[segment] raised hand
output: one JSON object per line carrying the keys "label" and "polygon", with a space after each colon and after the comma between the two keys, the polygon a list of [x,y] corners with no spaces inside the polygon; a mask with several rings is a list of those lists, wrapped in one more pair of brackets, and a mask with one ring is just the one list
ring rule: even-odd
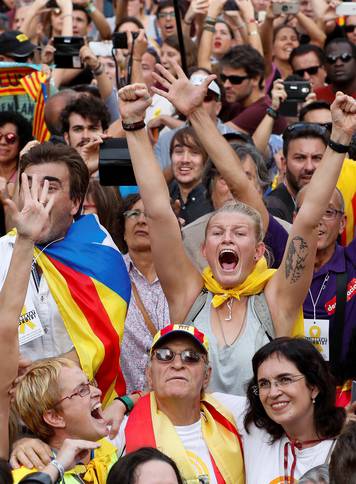
{"label": "raised hand", "polygon": [[144,120],[146,109],[151,105],[152,101],[145,84],[139,83],[135,83],[126,86],[119,90],[118,94],[119,96],[119,105],[122,121],[126,123],[136,123]]}
{"label": "raised hand", "polygon": [[48,196],[48,180],[45,181],[42,190],[38,185],[37,178],[34,174],[30,190],[27,175],[23,172],[21,179],[21,190],[20,194],[23,202],[23,207],[20,212],[17,206],[11,199],[7,198],[2,201],[6,208],[13,224],[17,229],[18,236],[24,237],[36,242],[48,220],[50,211],[54,202],[54,198]]}
{"label": "raised hand", "polygon": [[335,99],[330,108],[332,117],[332,122],[333,124],[331,137],[334,141],[334,134],[339,132],[347,135],[350,139],[356,130],[356,100],[352,97],[342,93],[343,92],[337,91]]}
{"label": "raised hand", "polygon": [[92,450],[100,447],[100,443],[83,440],[69,439],[65,439],[55,459],[63,466],[65,470],[71,469],[87,455],[89,450]]}
{"label": "raised hand", "polygon": [[199,107],[201,106],[206,95],[209,84],[216,78],[216,75],[211,75],[206,78],[200,86],[196,86],[191,83],[184,73],[181,67],[177,63],[173,62],[172,65],[172,69],[175,73],[177,77],[174,77],[169,71],[159,64],[156,65],[156,69],[160,74],[153,72],[152,75],[168,92],[164,91],[153,86],[151,88],[152,91],[168,99],[176,108],[180,112],[186,116],[188,116]]}
{"label": "raised hand", "polygon": [[281,79],[276,79],[273,83],[273,88],[271,93],[271,97],[272,101],[271,106],[274,110],[278,111],[279,107],[280,109],[280,104],[286,100],[287,98],[287,94],[284,87],[283,80]]}

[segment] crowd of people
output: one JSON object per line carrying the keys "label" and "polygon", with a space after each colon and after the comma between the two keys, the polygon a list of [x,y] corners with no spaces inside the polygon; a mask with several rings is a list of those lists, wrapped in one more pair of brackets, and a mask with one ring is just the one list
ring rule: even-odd
{"label": "crowd of people", "polygon": [[0,483],[175,484],[356,484],[356,308],[356,2],[303,0],[1,0],[0,13]]}

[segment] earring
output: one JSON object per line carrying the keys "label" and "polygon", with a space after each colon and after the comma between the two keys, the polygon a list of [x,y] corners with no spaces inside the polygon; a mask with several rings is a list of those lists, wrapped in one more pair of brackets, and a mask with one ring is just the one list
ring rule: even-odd
{"label": "earring", "polygon": [[312,403],[315,404],[316,400],[315,398],[312,398]]}

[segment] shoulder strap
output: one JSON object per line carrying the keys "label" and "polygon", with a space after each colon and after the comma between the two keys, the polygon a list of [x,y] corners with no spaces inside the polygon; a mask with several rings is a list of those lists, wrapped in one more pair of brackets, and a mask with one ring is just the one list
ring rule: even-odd
{"label": "shoulder strap", "polygon": [[194,302],[187,315],[185,319],[186,322],[194,322],[196,318],[202,310],[206,302],[208,294],[208,291],[204,286]]}
{"label": "shoulder strap", "polygon": [[346,271],[344,272],[336,274],[336,299],[335,322],[335,328],[334,332],[333,337],[330,341],[330,360],[333,368],[339,368],[340,357],[342,353],[342,346],[344,329],[345,319],[345,312],[347,297],[347,280],[348,276]]}
{"label": "shoulder strap", "polygon": [[153,337],[156,335],[157,331],[158,331],[156,327],[149,316],[147,311],[140,297],[137,289],[135,283],[131,280],[132,289],[137,306],[142,315],[144,319],[145,324],[147,328]]}
{"label": "shoulder strap", "polygon": [[275,332],[273,323],[267,302],[267,301],[263,292],[254,297],[254,307],[255,311],[260,323],[266,334],[269,340],[272,341],[275,336]]}
{"label": "shoulder strap", "polygon": [[324,464],[325,464],[329,465],[330,461],[331,455],[337,442],[337,437],[335,437],[327,455]]}

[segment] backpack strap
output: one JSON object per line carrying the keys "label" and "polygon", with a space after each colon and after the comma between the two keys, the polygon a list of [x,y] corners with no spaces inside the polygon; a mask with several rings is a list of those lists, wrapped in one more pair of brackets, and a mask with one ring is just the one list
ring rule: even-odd
{"label": "backpack strap", "polygon": [[344,272],[336,274],[336,298],[335,321],[335,325],[334,336],[330,343],[330,358],[331,368],[335,370],[340,370],[341,367],[340,362],[342,351],[342,347],[344,331],[345,321],[345,313],[347,298],[347,283],[348,275],[346,271]]}
{"label": "backpack strap", "polygon": [[273,323],[266,298],[263,292],[254,297],[254,309],[259,321],[267,336],[270,342],[275,338],[275,331]]}
{"label": "backpack strap", "polygon": [[208,291],[204,286],[194,302],[187,315],[185,319],[189,325],[189,323],[194,323],[195,320],[199,314],[202,310],[206,303],[207,298],[208,294]]}

